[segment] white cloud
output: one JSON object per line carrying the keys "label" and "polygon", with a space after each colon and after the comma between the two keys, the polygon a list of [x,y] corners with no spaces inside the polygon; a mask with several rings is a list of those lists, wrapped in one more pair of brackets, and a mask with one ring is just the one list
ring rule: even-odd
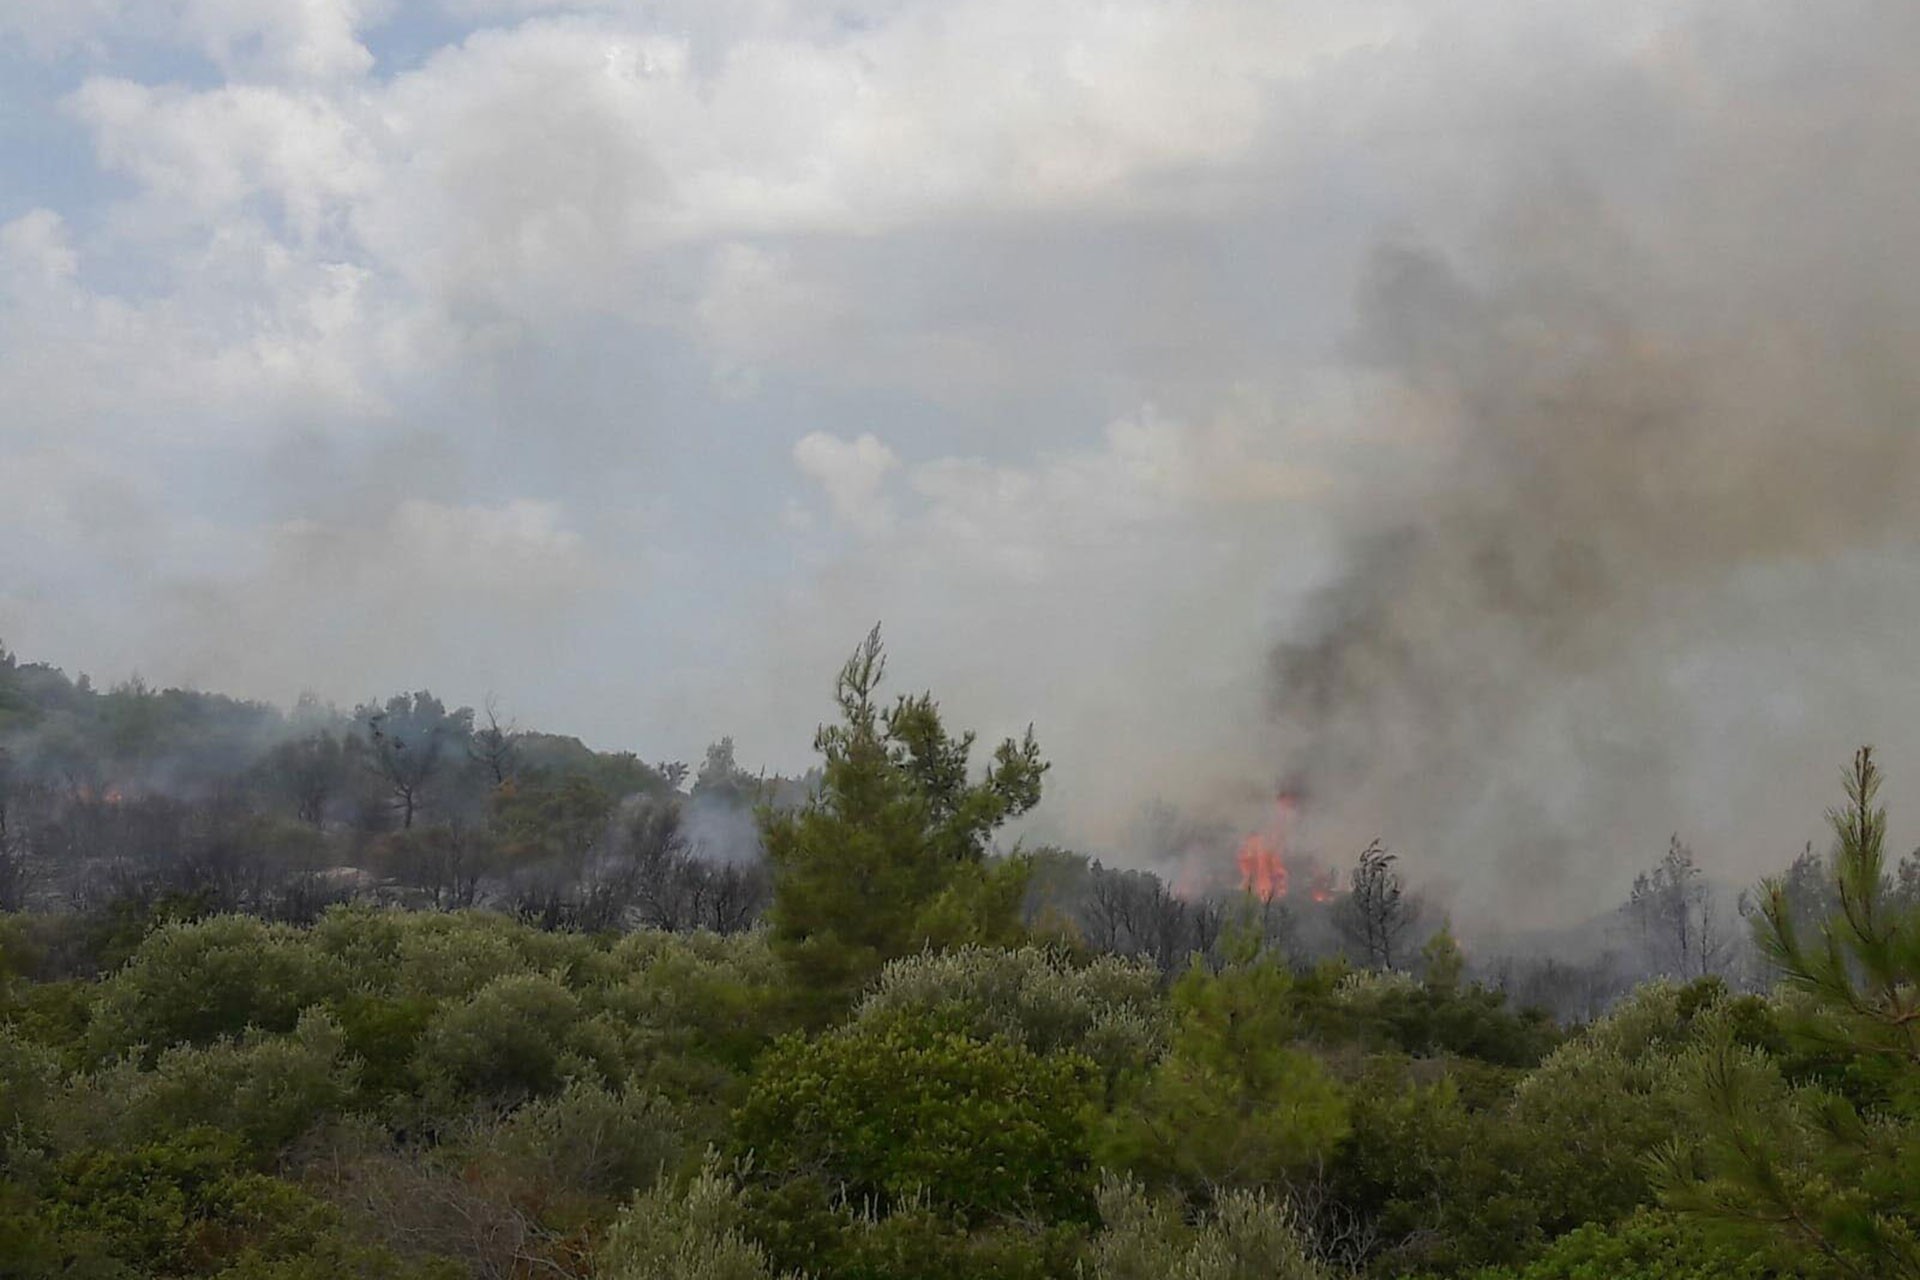
{"label": "white cloud", "polygon": [[9,267],[3,279],[14,281],[13,289],[52,289],[61,287],[74,276],[79,262],[64,221],[58,213],[43,208],[32,210],[0,226],[0,258]]}
{"label": "white cloud", "polygon": [[372,67],[373,59],[359,38],[362,31],[388,15],[390,0],[58,0],[0,0],[0,35],[13,34],[34,54],[53,58],[79,49],[103,59],[114,49],[150,43],[189,48],[209,58],[230,78],[328,80],[361,75]]}
{"label": "white cloud", "polygon": [[363,74],[373,66],[372,56],[360,41],[359,30],[388,7],[381,0],[216,0],[186,0],[182,16],[183,28],[229,75],[286,76],[301,79],[326,79]]}
{"label": "white cloud", "polygon": [[262,197],[287,221],[295,243],[311,243],[349,211],[354,200],[373,189],[378,180],[372,141],[344,104],[312,91],[241,85],[196,92],[177,88],[153,88],[123,79],[96,77],[85,82],[70,102],[74,113],[93,131],[100,163],[139,181],[138,224],[122,222],[133,234],[151,234],[156,228],[216,224],[244,211],[248,202]]}
{"label": "white cloud", "polygon": [[869,536],[885,532],[893,521],[892,508],[883,486],[888,476],[900,463],[892,450],[870,433],[850,441],[817,430],[798,440],[791,454],[801,472],[824,490],[836,519]]}

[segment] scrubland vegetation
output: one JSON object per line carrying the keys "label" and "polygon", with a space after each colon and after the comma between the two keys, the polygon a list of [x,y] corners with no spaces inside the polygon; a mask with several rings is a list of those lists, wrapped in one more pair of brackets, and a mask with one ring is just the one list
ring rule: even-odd
{"label": "scrubland vegetation", "polygon": [[342,717],[307,707],[291,719],[201,695],[90,691],[6,658],[0,688],[8,773],[0,790],[0,1163],[0,1275],[96,1277],[601,1277],[611,1280],[1331,1279],[1350,1276],[1544,1280],[1743,1280],[1920,1276],[1920,914],[1911,867],[1890,867],[1874,757],[1857,756],[1832,819],[1834,846],[1748,898],[1760,983],[1721,977],[1733,926],[1713,928],[1681,844],[1636,887],[1630,912],[1671,956],[1596,1017],[1569,1020],[1517,1004],[1431,914],[1416,934],[1408,889],[1378,851],[1357,863],[1328,922],[1348,944],[1319,954],[1253,897],[1193,903],[1054,851],[1006,851],[993,836],[1038,801],[1047,766],[1030,734],[978,761],[928,697],[883,700],[877,636],[849,661],[810,779],[757,779],[718,747],[696,775],[473,719],[419,694]]}

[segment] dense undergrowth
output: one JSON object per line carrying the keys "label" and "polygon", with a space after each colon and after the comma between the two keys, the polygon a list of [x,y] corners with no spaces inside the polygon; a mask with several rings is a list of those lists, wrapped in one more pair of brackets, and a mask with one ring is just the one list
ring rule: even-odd
{"label": "dense undergrowth", "polygon": [[1293,960],[1249,916],[1171,978],[1154,961],[1099,953],[1066,931],[1021,923],[1028,861],[990,852],[989,833],[1037,799],[1044,766],[1030,740],[1004,743],[980,777],[928,698],[878,705],[876,641],[841,676],[842,722],[821,732],[822,784],[811,803],[761,815],[775,896],[764,924],[742,933],[555,930],[501,913],[339,905],[300,925],[161,902],[129,915],[0,915],[0,1275],[11,1277],[604,1277],[608,1280],[1026,1280],[1325,1280],[1345,1276],[1486,1280],[1831,1280],[1919,1275],[1920,915],[1888,896],[1872,755],[1857,758],[1835,823],[1830,919],[1811,920],[1781,885],[1765,893],[1756,924],[1780,983],[1772,995],[1738,994],[1716,980],[1646,983],[1592,1024],[1568,1030],[1472,982],[1448,934],[1435,934],[1413,973]]}

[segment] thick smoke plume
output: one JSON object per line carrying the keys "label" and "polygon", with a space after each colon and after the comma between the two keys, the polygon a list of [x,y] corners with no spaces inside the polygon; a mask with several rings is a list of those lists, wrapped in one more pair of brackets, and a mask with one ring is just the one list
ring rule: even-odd
{"label": "thick smoke plume", "polygon": [[1696,825],[1710,865],[1732,879],[1780,866],[1809,834],[1847,742],[1900,737],[1918,710],[1903,657],[1915,583],[1900,567],[1920,532],[1920,115],[1920,89],[1893,51],[1914,48],[1920,24],[1904,6],[1767,7],[1797,19],[1759,44],[1708,23],[1585,103],[1577,118],[1632,122],[1641,136],[1612,140],[1607,167],[1541,165],[1537,136],[1518,145],[1511,211],[1479,251],[1449,255],[1396,246],[1377,253],[1359,310],[1358,353],[1384,367],[1405,398],[1395,407],[1421,439],[1417,473],[1366,493],[1351,515],[1344,570],[1315,598],[1304,624],[1272,655],[1273,696],[1285,775],[1305,783],[1329,842],[1382,836],[1458,888],[1456,907],[1469,916],[1547,906],[1562,917],[1607,906],[1630,864],[1655,860],[1667,829]]}

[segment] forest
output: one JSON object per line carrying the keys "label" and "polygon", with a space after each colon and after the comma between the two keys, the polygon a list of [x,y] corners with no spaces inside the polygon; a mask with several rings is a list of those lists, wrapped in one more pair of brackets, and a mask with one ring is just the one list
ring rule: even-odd
{"label": "forest", "polygon": [[697,767],[603,752],[415,691],[343,711],[307,699],[292,711],[135,681],[107,690],[0,650],[0,1277],[602,1277],[606,1280],[1163,1280],[1738,1280],[1920,1277],[1920,859],[1890,854],[1877,757],[1863,748],[1842,771],[1829,844],[1728,901],[1677,836],[1616,912],[1623,949],[1597,958],[1470,955],[1391,850],[1375,843],[1293,895],[1246,857],[1203,884],[1006,838],[1041,798],[1048,766],[1033,731],[992,748],[949,726],[932,694],[891,694],[877,630],[842,668],[805,777],[752,773],[723,738]]}

